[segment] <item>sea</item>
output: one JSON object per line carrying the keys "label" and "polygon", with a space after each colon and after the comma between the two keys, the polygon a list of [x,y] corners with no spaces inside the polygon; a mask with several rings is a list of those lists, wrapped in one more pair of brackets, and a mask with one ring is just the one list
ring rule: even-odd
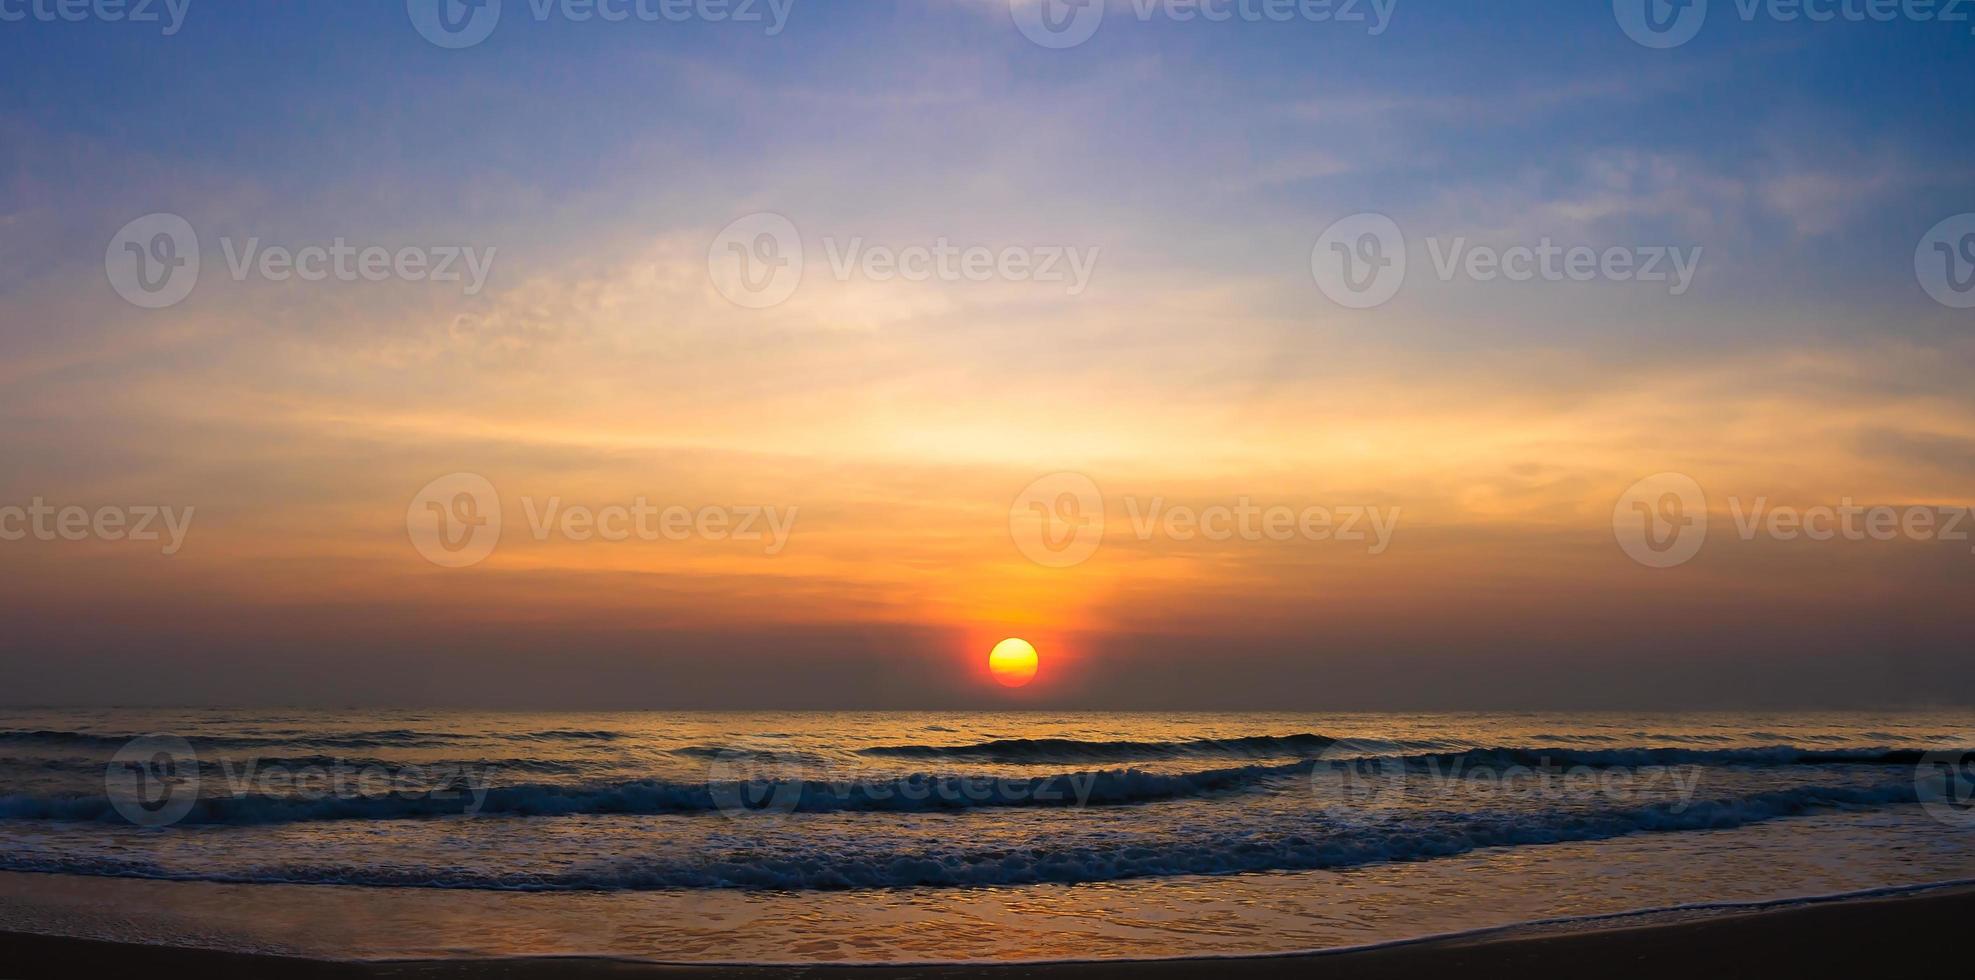
{"label": "sea", "polygon": [[586,955],[675,963],[949,963],[1252,955],[1349,948],[1536,923],[1565,927],[1648,910],[1693,912],[1975,881],[1975,712],[1789,714],[846,712],[477,712],[444,710],[0,709],[0,930],[353,959]]}

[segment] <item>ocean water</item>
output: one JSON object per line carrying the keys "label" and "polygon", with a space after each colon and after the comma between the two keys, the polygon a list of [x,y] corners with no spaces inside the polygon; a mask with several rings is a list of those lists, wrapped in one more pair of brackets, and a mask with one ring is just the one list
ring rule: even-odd
{"label": "ocean water", "polygon": [[0,710],[0,928],[357,957],[584,953],[669,961],[848,962],[1044,959],[1279,952],[1348,946],[1533,921],[1725,902],[1755,902],[1975,878],[1975,718],[1966,713],[1637,716],[1528,714],[562,713]]}

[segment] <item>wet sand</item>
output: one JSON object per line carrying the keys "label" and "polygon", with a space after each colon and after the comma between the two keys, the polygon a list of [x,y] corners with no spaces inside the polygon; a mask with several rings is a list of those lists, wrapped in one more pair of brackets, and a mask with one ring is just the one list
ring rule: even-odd
{"label": "wet sand", "polygon": [[371,962],[337,962],[0,933],[0,976],[65,978],[136,972],[206,977],[387,978],[725,978],[747,980],[787,977],[892,980],[899,978],[1081,980],[1088,978],[1185,978],[1203,973],[1240,978],[1310,977],[1371,978],[1420,977],[1452,971],[1481,971],[1477,974],[1663,979],[1673,971],[1705,971],[1702,975],[1870,975],[1939,964],[1975,914],[1975,889],[1961,888],[1671,918],[1664,916],[1608,920],[1597,927],[1515,929],[1363,950],[1254,958],[995,965],[710,967],[657,965],[582,958]]}

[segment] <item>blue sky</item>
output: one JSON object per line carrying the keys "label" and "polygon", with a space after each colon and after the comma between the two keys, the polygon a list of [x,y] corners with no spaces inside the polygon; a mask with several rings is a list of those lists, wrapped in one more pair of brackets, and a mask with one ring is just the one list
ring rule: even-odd
{"label": "blue sky", "polygon": [[[1684,191],[1729,227],[1719,254],[1760,272],[1777,292],[1867,285],[1900,268],[1898,246],[1964,206],[1975,117],[1951,110],[1972,76],[1965,24],[1742,23],[1723,2],[1695,41],[1668,52],[1629,41],[1605,4],[1399,2],[1383,35],[1336,23],[1141,23],[1121,11],[1086,45],[1058,52],[1028,44],[993,0],[796,4],[780,36],[740,24],[534,21],[519,0],[487,43],[458,52],[427,45],[398,3],[194,4],[181,32],[167,39],[138,24],[15,23],[1,37],[14,181],[45,182],[108,222],[128,208],[119,189],[149,201],[251,186],[284,213],[527,229],[555,242],[573,226],[712,219],[744,199],[775,199],[784,209],[832,208],[851,221],[900,221],[969,207],[1100,223],[1140,222],[1180,239],[1294,236],[1350,210],[1381,209],[1432,226],[1487,207],[1516,208],[1581,193],[1599,161],[1630,155],[1667,161],[1670,187],[1631,186],[1630,194]],[[1816,188],[1773,206],[1705,199],[1696,184],[1801,175]],[[1687,232],[1640,213],[1612,233]],[[969,177],[998,176],[988,195]]]}

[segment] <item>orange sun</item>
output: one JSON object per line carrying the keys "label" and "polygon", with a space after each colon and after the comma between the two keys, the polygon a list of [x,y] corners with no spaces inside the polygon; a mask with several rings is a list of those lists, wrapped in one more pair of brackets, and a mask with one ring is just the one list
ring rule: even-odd
{"label": "orange sun", "polygon": [[998,642],[992,650],[988,659],[989,670],[1000,684],[1009,687],[1020,687],[1029,683],[1035,676],[1038,664],[1038,656],[1034,647],[1027,641],[1017,638],[1009,638]]}

